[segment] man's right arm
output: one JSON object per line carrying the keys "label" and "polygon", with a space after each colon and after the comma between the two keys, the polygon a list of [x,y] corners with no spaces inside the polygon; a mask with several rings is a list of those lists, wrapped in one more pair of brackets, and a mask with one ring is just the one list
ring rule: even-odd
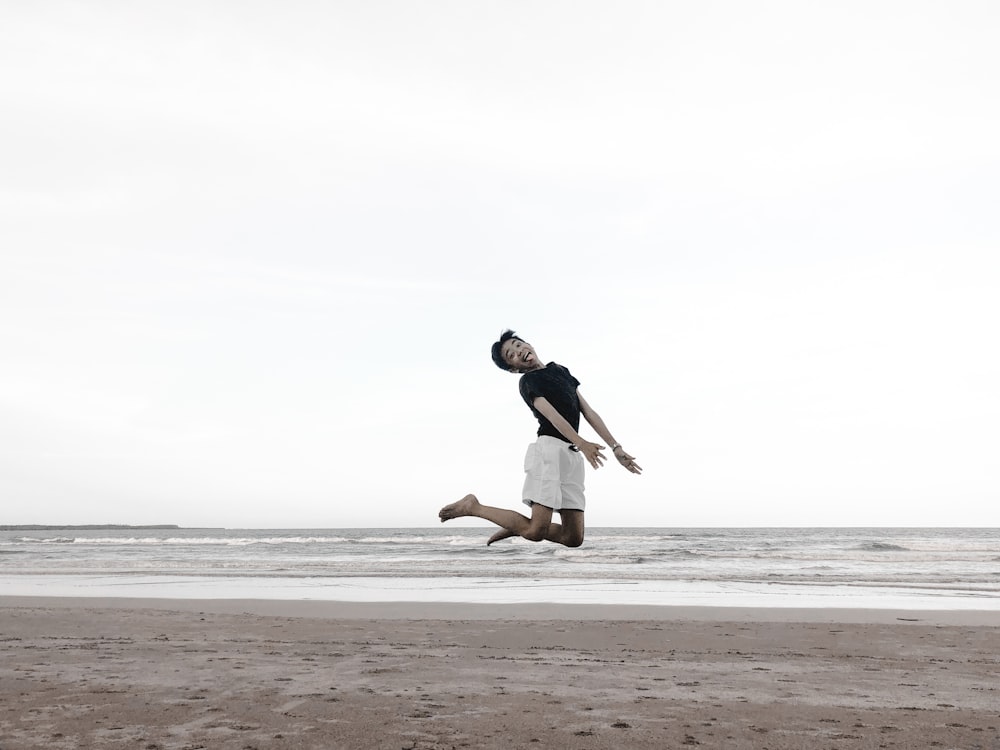
{"label": "man's right arm", "polygon": [[541,414],[568,440],[576,446],[595,469],[601,467],[606,459],[605,455],[601,452],[605,446],[585,440],[576,431],[545,397],[539,396],[533,402],[534,408]]}

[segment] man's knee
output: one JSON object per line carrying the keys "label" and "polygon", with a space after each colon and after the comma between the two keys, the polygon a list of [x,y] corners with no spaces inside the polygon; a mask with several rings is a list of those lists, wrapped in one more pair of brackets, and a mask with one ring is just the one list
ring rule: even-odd
{"label": "man's knee", "polygon": [[583,544],[584,538],[582,534],[570,533],[572,534],[565,534],[563,539],[561,541],[565,546],[573,548],[579,547]]}
{"label": "man's knee", "polygon": [[537,542],[545,540],[547,538],[548,526],[542,526],[532,525],[522,534],[523,538],[530,541]]}

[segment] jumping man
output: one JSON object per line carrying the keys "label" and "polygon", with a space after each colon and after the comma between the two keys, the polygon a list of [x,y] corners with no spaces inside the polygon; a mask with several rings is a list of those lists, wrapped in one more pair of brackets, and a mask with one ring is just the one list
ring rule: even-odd
{"label": "jumping man", "polygon": [[[603,445],[585,440],[578,433],[581,415],[610,447],[615,459],[631,473],[640,474],[642,470],[614,438],[597,412],[586,402],[578,388],[580,383],[567,368],[554,362],[543,365],[531,345],[507,329],[492,347],[492,359],[501,369],[520,374],[520,393],[538,421],[537,440],[528,447],[525,459],[525,480],[522,495],[523,502],[531,508],[530,519],[515,511],[483,505],[471,494],[441,509],[439,516],[442,522],[461,517],[480,517],[502,527],[488,540],[488,544],[513,536],[520,536],[531,541],[547,540],[570,547],[579,547],[584,541],[584,458],[595,469],[600,468],[606,459]],[[560,513],[560,524],[552,521],[553,511]]]}

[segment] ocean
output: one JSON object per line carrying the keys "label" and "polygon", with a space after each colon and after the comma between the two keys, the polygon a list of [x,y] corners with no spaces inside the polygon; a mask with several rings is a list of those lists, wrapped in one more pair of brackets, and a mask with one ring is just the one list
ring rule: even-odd
{"label": "ocean", "polygon": [[1000,528],[592,528],[583,547],[571,549],[513,538],[485,547],[491,526],[431,528],[309,529],[148,529],[0,531],[0,595],[301,599],[360,601],[608,603],[614,604],[1000,610]]}

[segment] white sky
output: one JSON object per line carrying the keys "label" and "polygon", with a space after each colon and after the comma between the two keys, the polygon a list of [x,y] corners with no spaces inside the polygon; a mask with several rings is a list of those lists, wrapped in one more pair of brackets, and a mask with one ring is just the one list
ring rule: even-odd
{"label": "white sky", "polygon": [[471,491],[493,504],[519,508],[522,455],[535,427],[513,377],[494,368],[487,351],[503,327],[513,327],[549,359],[569,365],[588,399],[646,471],[638,478],[612,464],[588,476],[588,525],[1000,525],[1000,6],[994,2],[382,2],[261,2],[6,2],[0,16],[0,523],[170,523],[238,527],[428,526],[440,506]]}

